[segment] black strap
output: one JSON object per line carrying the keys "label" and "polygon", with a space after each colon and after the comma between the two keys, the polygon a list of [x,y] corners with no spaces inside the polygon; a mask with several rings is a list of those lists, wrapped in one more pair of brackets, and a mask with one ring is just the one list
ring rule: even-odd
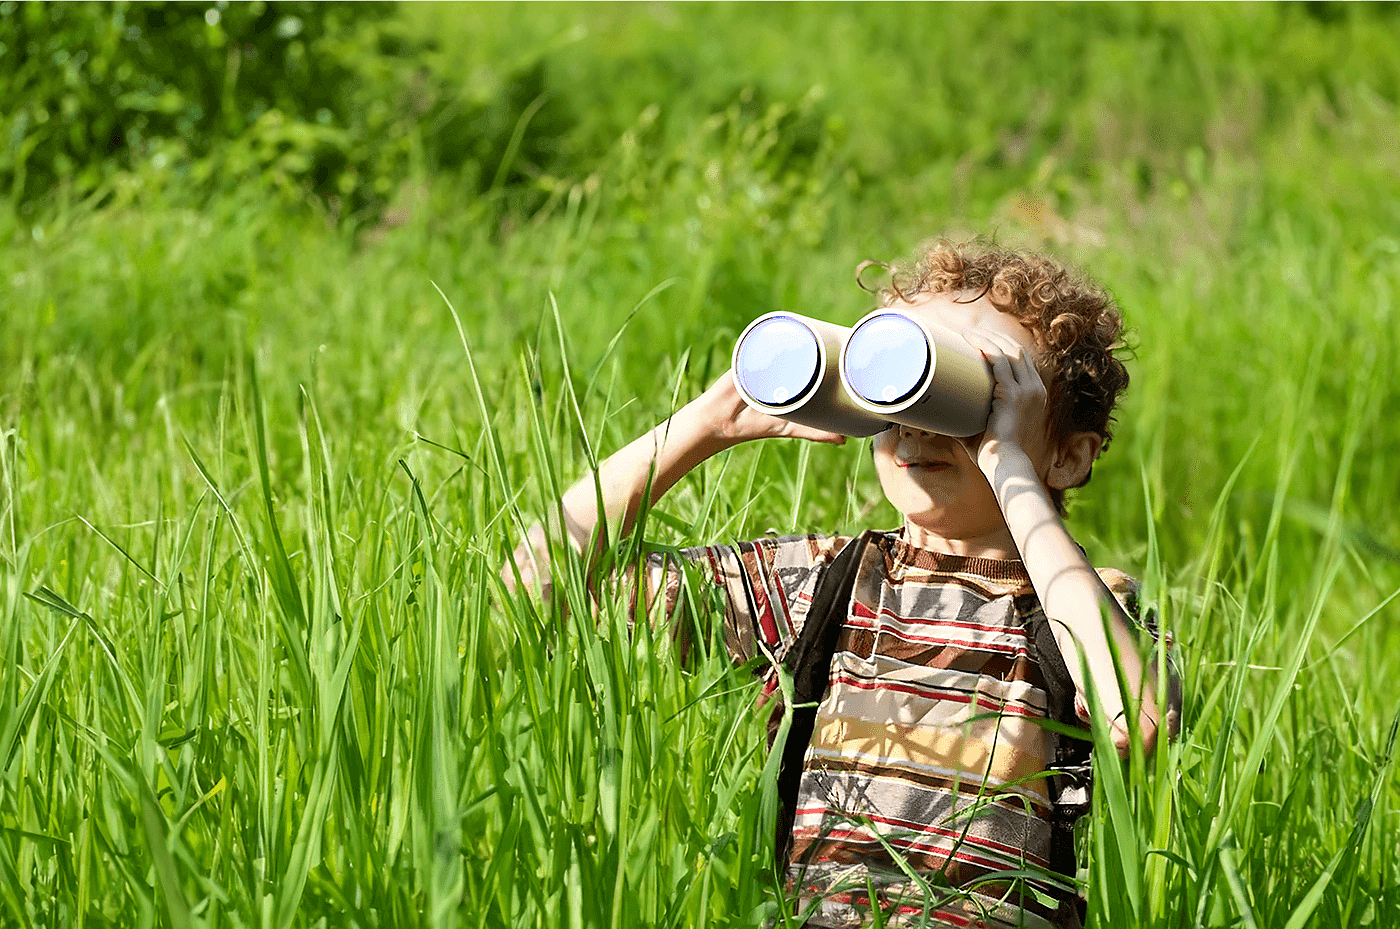
{"label": "black strap", "polygon": [[[1088,809],[1092,786],[1091,745],[1089,741],[1056,734],[1055,756],[1048,785],[1052,807],[1051,866],[1053,870],[1070,875],[1076,874],[1077,866],[1073,841],[1074,824]],[[1042,611],[1036,611],[1028,623],[1047,695],[1049,718],[1067,726],[1082,728],[1075,711],[1075,686],[1049,621]]]}
{"label": "black strap", "polygon": [[829,683],[831,663],[847,616],[855,581],[863,553],[871,535],[869,530],[847,543],[821,577],[801,632],[788,650],[782,664],[794,681],[794,704],[793,721],[784,744],[778,783],[779,807],[775,843],[779,862],[785,863],[791,850],[792,832],[805,754],[814,728],[817,704],[823,697]]}

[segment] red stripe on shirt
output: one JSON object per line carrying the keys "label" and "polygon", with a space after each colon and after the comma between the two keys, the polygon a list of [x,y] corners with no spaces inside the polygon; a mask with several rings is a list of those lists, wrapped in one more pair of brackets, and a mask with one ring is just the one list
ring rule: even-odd
{"label": "red stripe on shirt", "polygon": [[945,689],[934,686],[924,687],[907,683],[898,683],[866,679],[841,671],[833,674],[830,680],[861,690],[885,690],[933,699],[966,704],[976,703],[979,708],[1033,718],[1045,718],[1045,713],[1034,708],[1009,702],[1002,705],[984,702],[994,699],[988,695]]}

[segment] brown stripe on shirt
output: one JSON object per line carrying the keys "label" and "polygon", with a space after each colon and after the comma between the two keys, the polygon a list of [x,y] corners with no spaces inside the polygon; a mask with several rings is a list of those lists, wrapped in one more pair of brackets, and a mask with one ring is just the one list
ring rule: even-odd
{"label": "brown stripe on shirt", "polygon": [[[1060,737],[1041,726],[1049,701],[1027,625],[1041,611],[1024,566],[1018,561],[952,555],[916,548],[897,532],[875,535],[863,556],[804,765],[794,825],[794,858],[789,874],[792,889],[824,925],[861,925],[864,918],[842,895],[870,880],[898,895],[913,886],[897,868],[880,839],[903,851],[915,870],[933,875],[948,865],[946,876],[956,885],[1025,864],[1035,868],[1049,861],[1051,828],[1045,771]],[[848,540],[842,537],[807,535],[685,550],[683,556],[702,565],[726,593],[725,639],[737,661],[763,653],[780,662],[802,629],[825,569]],[[1000,915],[1015,925],[1017,911],[1039,926],[1042,909],[1027,898]],[[1132,582],[1117,572],[1102,572],[1116,595]]]}

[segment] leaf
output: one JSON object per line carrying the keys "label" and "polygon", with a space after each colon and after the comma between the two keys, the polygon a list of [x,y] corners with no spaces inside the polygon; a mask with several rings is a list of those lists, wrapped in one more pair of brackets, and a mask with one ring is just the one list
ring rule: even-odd
{"label": "leaf", "polygon": [[[46,699],[63,652],[80,620],[74,619],[17,707],[12,711],[6,713],[3,728],[0,732],[0,774],[7,773],[19,745],[21,733],[28,727],[39,705]],[[38,597],[26,594],[31,598],[46,605],[51,605]]]}
{"label": "leaf", "polygon": [[189,908],[181,888],[177,869],[166,842],[164,814],[144,777],[138,777],[143,829],[152,857],[158,885],[172,926],[176,929],[187,929],[193,925]]}

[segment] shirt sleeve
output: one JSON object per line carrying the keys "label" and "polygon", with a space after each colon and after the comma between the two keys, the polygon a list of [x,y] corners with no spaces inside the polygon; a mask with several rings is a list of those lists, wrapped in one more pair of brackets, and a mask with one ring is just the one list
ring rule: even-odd
{"label": "shirt sleeve", "polygon": [[[1097,572],[1133,624],[1148,632],[1156,644],[1148,655],[1144,656],[1144,663],[1149,673],[1155,675],[1159,650],[1165,647],[1168,690],[1166,706],[1165,731],[1169,737],[1174,737],[1179,729],[1182,700],[1181,685],[1178,670],[1178,656],[1173,636],[1168,632],[1164,635],[1158,628],[1156,611],[1150,608],[1144,611],[1140,601],[1141,585],[1136,579],[1115,568],[1100,568]],[[1087,724],[1089,720],[1087,701],[1083,691],[1076,688],[1075,705],[1076,715]]]}
{"label": "shirt sleeve", "polygon": [[805,535],[784,537],[766,537],[733,545],[719,545],[680,549],[678,555],[658,553],[648,556],[647,585],[652,596],[663,596],[665,615],[672,616],[686,594],[682,561],[689,564],[701,582],[710,586],[722,611],[725,648],[737,664],[762,656],[772,663],[781,662],[792,643],[798,638],[822,574],[848,539],[837,536]]}

